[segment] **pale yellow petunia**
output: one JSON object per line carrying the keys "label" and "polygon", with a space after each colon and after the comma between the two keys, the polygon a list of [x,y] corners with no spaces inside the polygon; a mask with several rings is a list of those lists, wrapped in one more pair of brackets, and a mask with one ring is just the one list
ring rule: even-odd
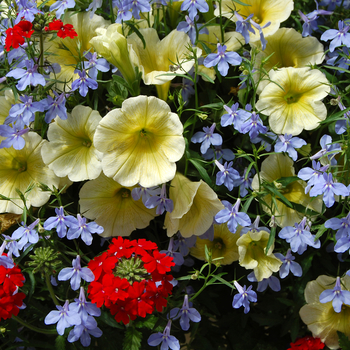
{"label": "pale yellow petunia", "polygon": [[[350,305],[343,304],[342,308],[340,313],[336,313],[333,308],[332,302],[320,303],[319,298],[321,293],[325,290],[334,288],[336,279],[325,275],[321,275],[315,280],[308,282],[304,293],[306,302],[307,304],[300,309],[300,316],[303,322],[307,325],[313,336],[319,338],[331,349],[339,349],[339,345],[337,331],[344,333],[350,339]],[[350,290],[350,276],[346,276],[341,279],[342,289]]]}
{"label": "pale yellow petunia", "polygon": [[[301,180],[295,181],[283,188],[276,181],[284,177],[290,177],[295,176],[295,172],[292,159],[286,155],[279,153],[268,156],[262,163],[260,173],[255,175],[252,182],[252,187],[254,191],[263,190],[264,182],[272,183],[272,184],[281,188],[277,189],[291,202],[302,205],[304,207],[313,210],[320,213],[322,209],[322,201],[319,197],[312,198],[307,194],[305,192],[306,183]],[[277,208],[274,207],[274,203],[270,194],[268,194],[261,199],[268,205],[262,205],[263,210],[269,214],[272,214],[271,209],[272,208],[276,223],[281,227],[290,226],[294,226],[295,223],[299,223],[305,215],[289,207],[276,198]]]}
{"label": "pale yellow petunia", "polygon": [[256,104],[256,108],[264,114],[269,116],[269,123],[271,130],[277,134],[286,134],[298,135],[304,130],[312,130],[318,127],[320,122],[326,118],[327,114],[327,108],[321,100],[329,94],[330,88],[328,80],[323,73],[316,69],[287,67],[276,71],[271,70],[269,74],[271,81],[262,91]]}
{"label": "pale yellow petunia", "polygon": [[185,147],[185,141],[182,135],[183,127],[177,114],[171,112],[169,105],[156,97],[138,96],[124,101],[121,108],[112,110],[101,121],[94,136],[94,142],[96,149],[103,153],[102,165],[103,171],[107,176],[112,178],[123,186],[129,187],[139,184],[144,187],[152,187],[169,181],[174,178],[176,170],[176,162],[182,157]]}
{"label": "pale yellow petunia", "polygon": [[103,227],[105,231],[100,235],[104,237],[119,236],[129,236],[134,230],[144,228],[148,226],[150,221],[156,216],[156,209],[147,209],[142,202],[142,200],[134,201],[131,196],[131,188],[124,187],[112,179],[107,177],[102,173],[97,179],[89,181],[81,188],[80,195],[80,209],[84,216],[92,220]]}
{"label": "pale yellow petunia", "polygon": [[271,245],[267,252],[266,249],[270,234],[266,231],[258,231],[254,229],[244,234],[238,239],[236,243],[238,247],[239,257],[239,264],[247,269],[253,269],[255,277],[259,282],[271,276],[273,272],[278,272],[282,262],[273,254],[274,244]]}
{"label": "pale yellow petunia", "polygon": [[197,182],[192,182],[182,174],[177,173],[170,186],[169,194],[169,198],[173,200],[174,205],[174,209],[171,213],[167,212],[165,219],[164,225],[167,230],[167,235],[170,237],[174,235],[180,230],[182,237],[189,237],[193,235],[199,236],[205,233],[213,223],[214,217],[224,206],[218,198],[216,193],[204,182],[201,180]]}
{"label": "pale yellow petunia", "polygon": [[93,110],[89,107],[77,105],[68,116],[67,120],[56,118],[55,122],[50,124],[48,132],[48,138],[49,142],[45,142],[42,148],[41,152],[44,162],[57,176],[62,177],[68,176],[71,181],[81,181],[94,179],[98,177],[102,170],[102,165],[100,160],[102,157],[102,153],[97,151],[93,143],[93,137],[96,130],[97,126],[102,119],[98,111]]}
{"label": "pale yellow petunia", "polygon": [[53,185],[58,189],[59,182],[59,178],[43,163],[41,155],[41,149],[43,142],[42,138],[37,134],[33,132],[29,132],[23,136],[26,142],[25,147],[21,150],[15,150],[13,147],[0,149],[0,194],[13,200],[12,201],[0,200],[0,213],[6,212],[20,214],[23,212],[23,202],[16,191],[18,188],[23,194],[31,184],[35,184],[34,188],[26,195],[26,203],[27,207],[34,206],[39,207],[43,205],[49,200],[51,193],[48,191],[42,191],[38,186],[42,183],[53,189]]}

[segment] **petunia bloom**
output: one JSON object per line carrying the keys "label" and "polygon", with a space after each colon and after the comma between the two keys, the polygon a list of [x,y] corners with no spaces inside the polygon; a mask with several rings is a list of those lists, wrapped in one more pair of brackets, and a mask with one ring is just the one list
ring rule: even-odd
{"label": "petunia bloom", "polygon": [[73,108],[71,113],[66,120],[57,118],[55,123],[50,123],[48,131],[48,138],[49,142],[44,142],[41,152],[44,162],[57,176],[62,177],[68,176],[71,181],[81,181],[94,179],[98,177],[102,170],[102,164],[100,160],[102,157],[102,153],[97,151],[93,143],[93,137],[96,130],[97,126],[102,119],[98,111],[93,110],[89,107],[79,105]]}
{"label": "petunia bloom", "polygon": [[103,118],[98,126],[94,136],[94,143],[97,150],[104,153],[102,161],[103,172],[123,186],[129,187],[139,184],[144,187],[150,187],[166,183],[174,178],[176,170],[176,162],[182,157],[185,147],[185,141],[182,135],[183,127],[177,114],[172,113],[167,103],[155,97],[139,96],[124,101],[121,108],[112,110]]}
{"label": "petunia bloom", "polygon": [[[266,85],[260,95],[256,107],[259,111],[269,116],[269,123],[271,130],[278,134],[286,134],[298,135],[304,130],[312,130],[318,127],[321,121],[325,119],[327,115],[327,111],[326,107],[321,100],[328,95],[330,91],[329,82],[322,72],[316,69],[287,67],[276,71],[271,70],[269,75],[272,82]],[[278,80],[278,85],[272,83]]]}

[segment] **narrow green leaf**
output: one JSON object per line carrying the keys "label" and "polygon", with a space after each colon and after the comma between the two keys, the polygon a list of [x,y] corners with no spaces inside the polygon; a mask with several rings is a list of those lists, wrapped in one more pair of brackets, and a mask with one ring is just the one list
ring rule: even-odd
{"label": "narrow green leaf", "polygon": [[274,185],[268,183],[264,183],[263,186],[271,192],[276,195],[277,199],[279,200],[287,206],[291,208],[293,208],[292,204],[290,202],[285,196],[280,193]]}
{"label": "narrow green leaf", "polygon": [[209,186],[213,186],[212,181],[209,176],[207,172],[204,167],[200,164],[200,162],[194,159],[189,159],[190,162],[195,166],[201,177]]}
{"label": "narrow green leaf", "polygon": [[267,254],[270,248],[274,242],[276,233],[276,227],[272,227],[270,233],[268,242],[265,250],[265,254]]}
{"label": "narrow green leaf", "polygon": [[288,177],[283,177],[277,180],[276,182],[280,183],[284,186],[287,186],[293,182],[300,180],[297,176],[292,176]]}

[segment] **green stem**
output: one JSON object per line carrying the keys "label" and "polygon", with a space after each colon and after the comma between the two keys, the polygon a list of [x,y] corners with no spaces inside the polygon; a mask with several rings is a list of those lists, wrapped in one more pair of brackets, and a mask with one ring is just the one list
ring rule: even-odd
{"label": "green stem", "polygon": [[47,330],[39,328],[28,323],[20,318],[21,317],[16,316],[12,316],[13,319],[24,326],[33,331],[44,334],[57,334],[57,330],[55,329],[49,329]]}
{"label": "green stem", "polygon": [[57,299],[54,292],[53,288],[51,284],[49,274],[47,273],[45,273],[45,279],[47,287],[49,291],[51,297],[55,305],[60,305],[60,304]]}
{"label": "green stem", "polygon": [[110,13],[111,17],[111,23],[113,24],[115,23],[115,19],[113,9],[113,5],[112,0],[109,0]]}
{"label": "green stem", "polygon": [[189,299],[189,301],[193,301],[196,297],[198,297],[207,286],[207,282],[208,280],[211,276],[211,265],[209,262],[208,270],[209,268],[208,275],[206,277],[203,285],[197,293]]}

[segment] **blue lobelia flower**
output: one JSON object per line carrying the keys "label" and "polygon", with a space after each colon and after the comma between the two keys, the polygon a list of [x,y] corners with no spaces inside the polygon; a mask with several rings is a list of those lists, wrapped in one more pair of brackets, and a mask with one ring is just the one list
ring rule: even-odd
{"label": "blue lobelia flower", "polygon": [[98,71],[105,72],[106,72],[110,70],[110,66],[108,62],[103,58],[97,58],[97,53],[86,52],[85,51],[84,56],[88,61],[84,61],[83,63],[85,69],[89,71],[88,72],[89,77],[95,80],[97,79]]}
{"label": "blue lobelia flower", "polygon": [[74,8],[75,4],[75,1],[73,0],[63,0],[61,1],[57,1],[53,4],[50,7],[50,12],[56,10],[56,14],[55,15],[58,20],[64,13],[66,9],[70,8]]}
{"label": "blue lobelia flower", "polygon": [[324,41],[326,41],[331,40],[329,48],[330,52],[334,51],[336,47],[343,45],[350,47],[350,33],[346,33],[349,31],[350,27],[348,24],[344,26],[344,22],[340,20],[338,22],[338,26],[339,30],[334,29],[330,29],[326,31],[322,34],[320,39]]}
{"label": "blue lobelia flower", "polygon": [[166,250],[161,250],[160,253],[165,254],[168,256],[172,257],[174,262],[176,266],[180,266],[184,264],[184,259],[182,254],[178,252],[176,252],[177,248],[177,246],[174,241],[174,239],[172,236],[169,241],[168,249]]}
{"label": "blue lobelia flower", "polygon": [[28,226],[23,222],[21,223],[22,227],[19,228],[14,231],[12,235],[11,239],[16,240],[20,239],[18,243],[18,249],[21,250],[28,244],[34,244],[38,242],[39,240],[39,236],[37,231],[35,228],[38,223],[39,223],[40,219],[36,219],[33,223]]}
{"label": "blue lobelia flower", "polygon": [[17,11],[18,13],[14,24],[18,24],[22,19],[23,18],[29,22],[33,22],[34,20],[34,16],[39,13],[43,15],[43,12],[37,9],[36,3],[34,3],[29,0],[20,0],[15,2],[18,6],[18,10]]}
{"label": "blue lobelia flower", "polygon": [[197,132],[192,136],[191,141],[194,143],[202,143],[200,148],[201,154],[205,154],[211,145],[215,146],[219,146],[222,144],[223,140],[220,134],[214,133],[215,127],[216,127],[216,123],[212,123],[214,124],[210,127],[203,127],[204,132]]}
{"label": "blue lobelia flower", "polygon": [[180,318],[180,325],[182,329],[182,330],[187,331],[190,327],[190,321],[195,322],[200,322],[201,320],[201,316],[199,312],[194,308],[190,307],[190,304],[188,300],[188,295],[186,294],[184,298],[184,301],[181,309],[179,308],[173,308],[170,312],[170,318],[174,319],[175,320],[179,318]]}
{"label": "blue lobelia flower", "polygon": [[202,155],[204,159],[209,160],[217,160],[221,165],[223,162],[223,160],[230,161],[234,159],[235,155],[232,150],[228,149],[222,149],[222,146],[214,146],[214,149],[210,148],[208,149],[206,153]]}
{"label": "blue lobelia flower", "polygon": [[334,286],[333,290],[327,289],[322,292],[319,297],[320,302],[322,303],[326,303],[332,301],[332,305],[335,312],[340,313],[342,308],[342,304],[350,305],[350,291],[344,290],[342,290],[341,284],[340,277],[337,277],[335,286]]}
{"label": "blue lobelia flower", "polygon": [[156,196],[160,194],[161,193],[161,189],[157,186],[149,188],[147,188],[140,186],[141,187],[136,187],[132,189],[131,194],[132,198],[136,201],[142,198],[142,201],[144,205],[148,200],[150,198],[153,196]]}
{"label": "blue lobelia flower", "polygon": [[334,251],[338,253],[342,253],[349,249],[350,249],[350,211],[347,216],[343,218],[332,218],[328,220],[324,224],[326,228],[330,228],[334,230],[337,230],[335,237],[337,241],[337,242],[334,247]]}
{"label": "blue lobelia flower", "polygon": [[240,199],[238,199],[234,205],[233,205],[227,201],[223,200],[222,203],[226,208],[217,213],[214,220],[218,223],[223,223],[227,222],[227,225],[230,232],[235,233],[239,224],[244,227],[250,225],[251,221],[248,215],[244,213],[238,211],[240,204]]}
{"label": "blue lobelia flower", "polygon": [[209,7],[208,3],[204,0],[186,0],[182,3],[181,7],[181,11],[185,11],[188,10],[189,14],[189,18],[192,20],[194,20],[196,15],[197,15],[197,11],[202,12],[200,13],[205,13],[209,11]]}
{"label": "blue lobelia flower", "polygon": [[312,156],[309,158],[312,160],[318,159],[322,157],[326,156],[331,165],[333,165],[333,166],[337,164],[335,157],[336,154],[341,152],[341,148],[340,144],[336,143],[333,143],[332,140],[331,136],[324,134],[320,140],[320,144],[322,148],[322,149]]}
{"label": "blue lobelia flower", "polygon": [[73,259],[72,264],[73,268],[64,268],[59,272],[58,276],[58,280],[61,281],[65,281],[70,280],[71,289],[76,290],[80,287],[81,279],[85,280],[86,282],[90,282],[94,281],[95,277],[93,273],[89,268],[85,267],[82,268],[80,262],[80,257],[81,256],[77,255],[76,259]]}
{"label": "blue lobelia flower", "polygon": [[275,253],[275,256],[282,261],[282,264],[279,271],[279,275],[281,279],[282,279],[288,276],[291,271],[293,275],[297,277],[301,277],[302,275],[302,269],[300,265],[296,261],[295,263],[295,258],[291,253],[291,249],[288,249],[286,256],[284,256],[280,253]]}
{"label": "blue lobelia flower", "polygon": [[0,136],[7,138],[3,140],[2,140],[0,144],[0,148],[10,148],[12,145],[15,150],[19,150],[23,149],[25,145],[25,141],[23,137],[22,136],[27,133],[30,129],[26,128],[27,129],[19,129],[16,124],[14,127],[7,125],[0,125]]}
{"label": "blue lobelia flower", "polygon": [[220,171],[216,174],[216,185],[220,186],[220,185],[224,184],[230,192],[233,188],[234,187],[238,185],[239,185],[240,176],[237,170],[235,170],[232,166],[233,162],[227,163],[226,161],[224,165],[223,165],[216,160],[215,159],[215,164],[216,164]]}
{"label": "blue lobelia flower", "polygon": [[166,197],[166,184],[163,184],[162,187],[161,192],[159,196],[153,196],[148,199],[145,203],[146,208],[151,209],[157,207],[156,209],[156,213],[157,215],[161,215],[166,211],[171,213],[174,209],[174,205],[172,200]]}
{"label": "blue lobelia flower", "polygon": [[97,305],[86,301],[84,287],[80,287],[79,299],[75,299],[74,298],[75,302],[69,304],[69,309],[76,312],[80,315],[82,319],[86,320],[90,314],[90,316],[95,316],[99,317],[101,314],[101,309],[96,306]]}
{"label": "blue lobelia flower", "polygon": [[45,116],[45,121],[48,125],[51,121],[57,117],[57,116],[63,120],[64,120],[68,119],[67,110],[65,106],[66,100],[66,95],[64,92],[60,94],[53,90],[54,96],[55,94],[55,99],[49,95],[48,95],[46,99],[41,100],[45,105],[45,109],[47,110]]}
{"label": "blue lobelia flower", "polygon": [[95,90],[98,88],[98,83],[94,80],[88,77],[85,69],[81,70],[75,70],[74,73],[79,75],[79,78],[73,81],[72,85],[71,90],[74,91],[78,89],[81,96],[85,97],[87,95],[88,91],[89,88]]}
{"label": "blue lobelia flower", "polygon": [[[250,138],[253,139],[259,136],[260,132],[261,134],[265,134],[267,133],[267,129],[263,124],[262,120],[256,112],[252,112],[250,116],[241,126],[241,130],[240,132],[244,134],[249,133]],[[250,111],[251,109],[251,105],[247,103],[246,108],[246,109]]]}
{"label": "blue lobelia flower", "polygon": [[57,233],[59,238],[62,238],[66,236],[67,232],[67,228],[71,226],[72,225],[76,224],[76,218],[72,216],[65,216],[64,213],[64,209],[62,206],[59,208],[55,208],[55,211],[57,216],[55,217],[51,217],[49,218],[45,221],[43,226],[45,230],[50,230],[54,228],[56,228]]}
{"label": "blue lobelia flower", "polygon": [[310,196],[314,197],[323,194],[323,201],[327,208],[333,206],[335,200],[334,195],[337,195],[345,197],[349,195],[349,191],[347,187],[343,184],[334,182],[333,179],[332,173],[324,173],[322,178],[320,177],[319,181],[310,191]]}
{"label": "blue lobelia flower", "polygon": [[149,346],[157,346],[162,343],[161,350],[166,350],[170,348],[170,349],[175,350],[180,350],[180,346],[179,342],[176,337],[170,335],[171,325],[172,321],[170,320],[169,320],[163,332],[164,333],[159,332],[151,335],[148,339],[147,341]]}
{"label": "blue lobelia flower", "polygon": [[256,302],[257,300],[257,296],[256,292],[252,290],[252,286],[248,286],[250,287],[246,288],[245,284],[243,288],[240,284],[236,281],[234,281],[234,284],[237,290],[238,290],[238,294],[235,295],[233,300],[232,307],[237,309],[241,307],[242,305],[244,308],[244,312],[245,314],[249,312],[250,310],[250,302]]}
{"label": "blue lobelia flower", "polygon": [[234,104],[233,104],[231,108],[225,105],[224,104],[224,109],[225,109],[227,113],[222,115],[221,120],[221,126],[225,127],[231,125],[233,125],[236,130],[240,132],[241,132],[241,127],[243,123],[247,120],[248,120],[251,115],[251,113],[242,109],[239,109],[239,104],[238,102]]}
{"label": "blue lobelia flower", "polygon": [[300,224],[296,223],[293,227],[289,226],[285,227],[279,232],[278,236],[283,239],[284,239],[290,244],[292,252],[296,252],[301,255],[305,252],[308,245],[317,249],[321,246],[319,239],[315,240],[315,236],[311,234],[311,232],[305,227],[306,221],[306,217],[304,217]]}
{"label": "blue lobelia flower", "polygon": [[97,327],[97,323],[95,319],[93,317],[89,316],[85,319],[81,319],[81,324],[77,325],[74,326],[74,327],[70,332],[67,339],[70,343],[74,342],[80,339],[81,344],[85,347],[86,347],[90,346],[91,342],[91,335],[95,337],[101,337],[103,333],[101,329]]}
{"label": "blue lobelia flower", "polygon": [[303,168],[298,172],[297,176],[301,179],[305,181],[308,181],[306,186],[305,189],[305,194],[308,193],[312,186],[313,186],[318,183],[319,183],[321,177],[323,177],[323,173],[329,168],[329,165],[328,165],[321,167],[321,166],[320,162],[317,162],[313,160],[312,163],[312,168],[308,167]]}
{"label": "blue lobelia flower", "polygon": [[196,32],[197,34],[196,26],[198,29],[198,34],[209,34],[209,30],[205,27],[202,28],[203,24],[195,23],[195,21],[197,21],[199,17],[198,15],[192,20],[189,16],[185,15],[185,21],[180,22],[177,27],[176,29],[183,32],[187,33],[191,41],[192,45],[194,45],[196,40]]}
{"label": "blue lobelia flower", "polygon": [[45,317],[44,322],[47,325],[49,325],[57,323],[57,332],[59,335],[63,335],[65,329],[75,325],[81,324],[81,319],[80,315],[76,312],[69,309],[69,302],[67,299],[64,306],[56,305],[58,311],[54,310],[52,311]]}
{"label": "blue lobelia flower", "polygon": [[290,134],[287,134],[283,135],[278,135],[279,139],[275,145],[274,148],[275,152],[285,152],[295,161],[296,161],[298,157],[297,152],[294,148],[301,148],[302,146],[307,144],[306,141],[298,137],[292,137],[294,136]]}
{"label": "blue lobelia flower", "polygon": [[257,280],[253,270],[247,277],[247,279],[251,282],[258,282],[257,292],[261,292],[265,291],[269,286],[273,291],[277,292],[281,290],[281,286],[280,282],[278,278],[274,276],[270,276],[269,278],[265,278],[259,282]]}
{"label": "blue lobelia flower", "polygon": [[78,215],[77,213],[77,218],[73,224],[70,224],[69,229],[67,233],[67,238],[71,240],[79,237],[79,235],[86,245],[91,245],[92,241],[92,233],[96,233],[100,234],[104,231],[103,227],[98,225],[94,222],[86,223],[86,218],[82,218],[79,213]]}
{"label": "blue lobelia flower", "polygon": [[253,14],[251,14],[245,19],[238,13],[236,11],[234,12],[237,19],[236,26],[236,32],[241,33],[245,40],[245,44],[248,44],[250,40],[250,36],[249,32],[255,34],[255,31],[252,26],[250,22],[251,18],[255,15]]}
{"label": "blue lobelia flower", "polygon": [[204,60],[203,64],[208,68],[218,65],[218,70],[222,76],[226,76],[228,72],[229,67],[229,63],[232,65],[240,65],[242,61],[242,59],[237,52],[226,52],[227,47],[226,45],[222,45],[218,43],[217,46],[217,53],[212,53],[207,56]]}

